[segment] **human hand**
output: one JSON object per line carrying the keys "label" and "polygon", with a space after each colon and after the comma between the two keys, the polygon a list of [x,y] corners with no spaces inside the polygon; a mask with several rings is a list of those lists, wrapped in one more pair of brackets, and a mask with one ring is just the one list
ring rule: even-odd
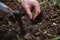
{"label": "human hand", "polygon": [[[34,19],[38,16],[40,12],[40,8],[39,3],[37,0],[21,0],[22,7],[26,10],[27,14],[30,18],[30,19]],[[31,8],[34,7],[34,16],[32,16]]]}

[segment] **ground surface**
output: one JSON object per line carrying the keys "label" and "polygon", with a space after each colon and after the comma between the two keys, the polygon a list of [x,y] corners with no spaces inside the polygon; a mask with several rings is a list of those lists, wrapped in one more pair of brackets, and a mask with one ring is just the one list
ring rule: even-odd
{"label": "ground surface", "polygon": [[[41,11],[40,15],[35,19],[37,20],[30,20],[26,14],[26,13],[23,9],[19,7],[20,5],[20,4],[13,0],[14,1],[8,0],[10,1],[7,0],[5,3],[4,1],[2,2],[6,4],[14,10],[16,10],[20,9],[21,13],[22,13],[22,17],[21,17],[23,25],[24,30],[23,32],[24,32],[23,37],[21,34],[21,30],[23,30],[23,29],[20,29],[18,22],[15,20],[17,19],[15,19],[9,14],[2,11],[0,11],[0,40],[17,40],[17,35],[18,35],[24,39],[22,40],[51,40],[56,37],[59,36],[60,36],[60,8],[58,6],[52,5],[54,6],[50,6],[44,7],[46,8],[40,7],[42,8]],[[45,4],[41,5],[43,6]]]}

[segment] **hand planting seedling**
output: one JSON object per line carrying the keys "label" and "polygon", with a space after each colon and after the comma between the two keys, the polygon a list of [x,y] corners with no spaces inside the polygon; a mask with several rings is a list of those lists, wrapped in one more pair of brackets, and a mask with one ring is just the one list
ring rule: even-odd
{"label": "hand planting seedling", "polygon": [[[60,35],[60,18],[59,17],[60,17],[60,9],[58,7],[56,7],[56,5],[53,3],[53,5],[51,5],[52,4],[52,2],[50,3],[50,0],[49,0],[49,2],[46,1],[46,2],[40,2],[39,4],[42,4],[40,5],[41,8],[41,11],[40,14],[39,14],[40,16],[37,16],[35,19],[37,20],[34,20],[32,19],[32,23],[31,22],[29,16],[26,15],[26,12],[24,11],[24,9],[22,9],[20,5],[17,4],[20,4],[20,1],[18,0],[18,2],[16,2],[16,0],[13,1],[13,0],[12,1],[11,0],[9,0],[9,2],[2,2],[8,4],[4,6],[4,4],[2,6],[1,8],[3,8],[4,7],[5,9],[4,10],[3,9],[0,9],[4,11],[0,12],[0,29],[2,29],[2,30],[0,30],[1,31],[3,30],[3,32],[0,33],[1,36],[0,36],[3,39],[4,39],[3,36],[11,31],[14,32],[11,36],[14,35],[14,33],[18,33],[16,34],[16,38],[14,38],[10,40],[24,40],[27,39],[27,40],[30,40],[31,39],[31,40],[53,40],[54,37],[54,40],[60,40],[59,38],[58,39],[55,39],[55,37],[58,37]],[[35,13],[34,12],[35,10],[31,11],[31,13],[34,18]],[[14,10],[11,11],[7,10],[7,8],[11,9],[11,8],[14,9]],[[9,14],[10,13],[14,15],[14,17]],[[6,35],[5,38],[10,39],[8,38],[9,36],[7,37]],[[7,7],[7,5],[10,6],[10,7]],[[7,10],[7,14],[6,14],[6,10]],[[4,33],[3,35],[1,35],[2,33]],[[20,14],[22,13],[23,15]],[[5,8],[6,6],[7,8]],[[37,24],[35,24],[37,22]],[[56,24],[54,24],[55,22]],[[52,24],[54,24],[53,26]],[[4,31],[6,32],[4,33]],[[21,1],[21,2],[23,2]],[[29,2],[30,3],[30,1]],[[43,5],[41,6],[41,5]],[[12,7],[10,8],[10,7]],[[18,9],[16,10],[16,9]],[[12,11],[14,11],[12,12]],[[39,18],[37,19],[37,18]],[[23,19],[21,20],[21,19]],[[34,23],[32,24],[32,23]],[[45,27],[47,27],[45,28]],[[44,1],[44,0],[43,0]],[[10,2],[11,1],[11,2]],[[19,3],[18,2],[19,2]],[[21,9],[20,8],[21,8]],[[32,8],[31,8],[32,9]],[[19,9],[20,9],[20,10]],[[15,11],[14,10],[15,10]],[[24,13],[25,13],[25,14]],[[41,19],[42,19],[42,20]],[[40,20],[41,20],[41,21]],[[37,21],[38,21],[38,22]],[[40,22],[39,21],[40,21]],[[57,24],[57,25],[56,25]],[[52,25],[52,26],[51,25]],[[54,26],[55,25],[55,26]],[[20,29],[21,28],[21,29]],[[10,35],[10,34],[9,35]],[[15,37],[15,36],[14,36]],[[12,38],[12,37],[11,37]],[[17,39],[16,39],[17,38]],[[21,39],[22,38],[22,39]]]}
{"label": "hand planting seedling", "polygon": [[[40,13],[40,9],[39,2],[36,0],[21,0],[21,4],[23,8],[24,8],[27,13],[27,15],[28,15],[30,19],[35,19]],[[33,6],[34,8],[34,12],[35,10],[34,16],[33,16],[31,11],[30,11]]]}

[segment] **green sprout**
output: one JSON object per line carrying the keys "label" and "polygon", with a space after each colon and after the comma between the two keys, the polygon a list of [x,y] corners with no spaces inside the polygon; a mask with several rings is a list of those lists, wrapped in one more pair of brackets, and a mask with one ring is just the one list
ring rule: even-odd
{"label": "green sprout", "polygon": [[18,34],[17,37],[18,40],[22,40],[19,36]]}
{"label": "green sprout", "polygon": [[53,0],[54,5],[55,4],[59,4],[60,2],[60,0]]}
{"label": "green sprout", "polygon": [[60,36],[57,37],[51,40],[60,40]]}
{"label": "green sprout", "polygon": [[21,0],[17,0],[18,3],[21,3]]}
{"label": "green sprout", "polygon": [[32,11],[32,15],[34,16],[34,11]]}

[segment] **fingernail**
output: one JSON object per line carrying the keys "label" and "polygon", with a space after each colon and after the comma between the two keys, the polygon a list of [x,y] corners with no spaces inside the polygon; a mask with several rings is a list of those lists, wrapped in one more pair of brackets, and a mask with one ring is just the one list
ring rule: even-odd
{"label": "fingernail", "polygon": [[32,17],[29,18],[32,19]]}

